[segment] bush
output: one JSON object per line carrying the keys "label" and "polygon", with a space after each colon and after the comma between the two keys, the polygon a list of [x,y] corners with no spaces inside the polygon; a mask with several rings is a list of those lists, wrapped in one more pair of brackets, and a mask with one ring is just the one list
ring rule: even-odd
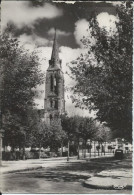
{"label": "bush", "polygon": [[34,152],[29,151],[25,151],[25,158],[28,159],[35,159],[35,157]]}
{"label": "bush", "polygon": [[16,156],[16,152],[11,151],[9,152],[10,151],[7,152],[3,151],[2,154],[2,159],[5,160],[17,160]]}
{"label": "bush", "polygon": [[68,156],[68,152],[66,151],[67,152],[63,152],[62,155],[63,157],[67,157]]}
{"label": "bush", "polygon": [[[11,151],[5,151],[7,152],[3,151],[2,154],[2,159],[5,160],[22,160],[23,158],[23,151],[13,151],[15,152]],[[39,152],[37,151],[33,151],[35,152],[31,151],[25,151],[25,159],[38,159],[39,157]],[[40,155],[40,158],[47,158],[48,156],[43,150]]]}
{"label": "bush", "polygon": [[42,153],[41,151],[40,158],[48,158],[49,156],[43,151]]}

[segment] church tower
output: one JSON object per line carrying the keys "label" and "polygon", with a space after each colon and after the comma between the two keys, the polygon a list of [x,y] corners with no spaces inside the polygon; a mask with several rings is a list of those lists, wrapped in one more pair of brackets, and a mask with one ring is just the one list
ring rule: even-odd
{"label": "church tower", "polygon": [[54,120],[59,123],[57,124],[61,124],[60,115],[64,113],[65,112],[65,108],[64,91],[64,76],[62,70],[60,57],[59,59],[59,49],[56,36],[56,29],[54,39],[52,51],[51,58],[49,61],[49,66],[46,73],[45,90],[45,98],[44,102],[45,108],[44,106],[45,114],[45,120],[47,124],[52,124],[50,123]]}

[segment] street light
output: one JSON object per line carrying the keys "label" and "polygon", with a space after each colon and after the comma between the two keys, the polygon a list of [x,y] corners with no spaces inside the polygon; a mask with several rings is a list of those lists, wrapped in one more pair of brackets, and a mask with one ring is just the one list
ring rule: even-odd
{"label": "street light", "polygon": [[3,115],[2,117],[3,113],[3,109],[2,108],[4,107],[3,103],[4,105],[4,101],[1,100],[4,100],[4,91],[3,87],[4,89],[3,85],[4,87],[2,80],[0,80],[0,166],[2,166],[2,141],[4,132],[3,127]]}

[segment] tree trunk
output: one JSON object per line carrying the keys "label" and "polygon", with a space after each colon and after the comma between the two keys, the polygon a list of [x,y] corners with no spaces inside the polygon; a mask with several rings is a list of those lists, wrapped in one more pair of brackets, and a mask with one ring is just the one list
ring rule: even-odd
{"label": "tree trunk", "polygon": [[95,140],[94,142],[94,157],[96,157],[96,151],[95,144]]}
{"label": "tree trunk", "polygon": [[39,144],[39,160],[41,157],[41,144]]}
{"label": "tree trunk", "polygon": [[82,144],[82,159],[84,156],[84,152],[83,141]]}
{"label": "tree trunk", "polygon": [[100,155],[99,151],[100,152],[99,146],[100,147],[99,141],[98,143],[98,156]]}
{"label": "tree trunk", "polygon": [[84,158],[86,158],[86,142],[88,141],[84,141]]}
{"label": "tree trunk", "polygon": [[0,132],[0,166],[2,166],[2,134]]}
{"label": "tree trunk", "polygon": [[103,150],[102,152],[103,149],[102,146],[102,141],[101,144],[101,157],[102,155]]}
{"label": "tree trunk", "polygon": [[61,142],[61,158],[63,155],[63,142]]}
{"label": "tree trunk", "polygon": [[13,151],[14,153],[14,149],[15,149],[13,145],[11,148],[12,153]]}
{"label": "tree trunk", "polygon": [[104,144],[104,157],[105,155],[106,145],[106,141]]}
{"label": "tree trunk", "polygon": [[[90,149],[90,159],[91,157],[91,147]],[[90,141],[90,147],[91,145],[91,139]]]}
{"label": "tree trunk", "polygon": [[79,145],[79,139],[78,141],[78,147],[77,151],[78,155],[77,153],[77,159],[80,159],[79,152],[79,148],[80,150]]}
{"label": "tree trunk", "polygon": [[23,160],[27,159],[25,157],[25,146],[23,146],[23,158],[22,156]]}
{"label": "tree trunk", "polygon": [[69,152],[70,154],[69,147],[69,139],[68,141],[68,152],[67,161],[69,161],[69,157],[70,155]]}

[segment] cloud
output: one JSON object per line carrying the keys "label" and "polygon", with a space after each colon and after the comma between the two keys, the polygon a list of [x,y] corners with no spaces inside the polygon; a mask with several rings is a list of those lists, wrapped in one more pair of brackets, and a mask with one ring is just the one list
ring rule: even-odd
{"label": "cloud", "polygon": [[118,18],[116,16],[112,15],[110,15],[106,12],[103,12],[98,15],[97,16],[97,20],[99,24],[100,29],[101,28],[105,28],[109,33],[111,31],[109,30],[116,31],[116,22],[118,22]]}
{"label": "cloud", "polygon": [[84,48],[85,47],[81,40],[84,38],[87,38],[88,40],[88,46],[89,44],[94,45],[96,41],[95,41],[94,37],[92,37],[89,27],[89,22],[85,19],[82,19],[78,20],[75,24],[75,29],[74,34],[76,42],[81,48]]}
{"label": "cloud", "polygon": [[[76,43],[82,48],[84,47],[83,43],[80,41],[84,38],[82,37],[88,38],[88,42],[93,45],[97,41],[95,41],[94,37],[91,36],[91,33],[89,27],[89,22],[85,19],[82,19],[78,20],[75,24],[74,36],[75,36]],[[108,14],[107,12],[103,12],[97,15],[97,20],[99,24],[100,29],[101,28],[105,28],[109,33],[110,35],[110,31],[116,32],[116,22],[118,22],[118,18],[116,16]]]}
{"label": "cloud", "polygon": [[81,40],[85,35],[85,37],[89,35],[88,28],[89,30],[89,22],[85,19],[80,19],[82,20],[78,20],[75,24],[75,29],[74,33],[75,39],[78,45],[81,45],[79,46],[83,47],[83,45],[81,41]]}
{"label": "cloud", "polygon": [[48,3],[46,3],[41,7],[31,7],[28,1],[2,1],[1,4],[1,15],[2,27],[4,28],[7,24],[8,22],[12,22],[19,28],[21,28],[26,25],[27,26],[31,26],[31,28],[36,21],[36,20],[44,18],[50,19],[61,16],[63,13],[63,11],[55,6]]}
{"label": "cloud", "polygon": [[119,1],[114,2],[116,1],[110,1],[106,3],[111,3],[112,5],[117,6],[121,5],[123,2]]}
{"label": "cloud", "polygon": [[24,46],[29,45],[30,45],[35,48],[36,47],[47,46],[51,44],[51,43],[48,39],[42,38],[33,33],[34,34],[28,35],[25,33],[19,36],[19,41],[24,44],[26,45]]}
{"label": "cloud", "polygon": [[[68,36],[72,34],[70,32],[62,31],[58,29],[56,29],[56,34],[56,35],[61,36]],[[54,35],[55,31],[54,27],[53,29],[52,27],[48,32],[48,35]]]}

